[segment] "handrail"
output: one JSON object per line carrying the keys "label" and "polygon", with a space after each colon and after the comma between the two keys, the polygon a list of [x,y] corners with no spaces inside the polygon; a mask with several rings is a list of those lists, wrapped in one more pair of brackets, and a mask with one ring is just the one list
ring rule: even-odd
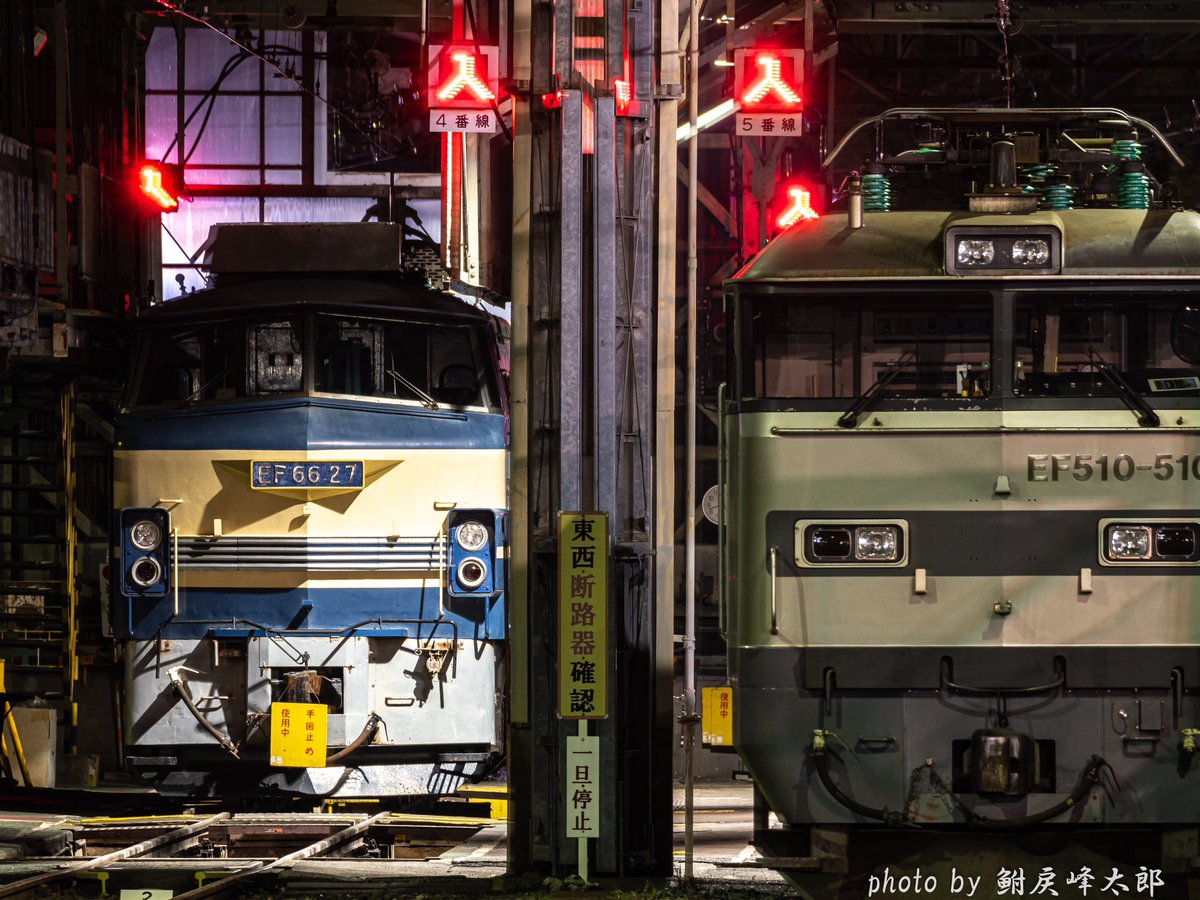
{"label": "handrail", "polygon": [[958,684],[951,681],[943,674],[941,683],[943,688],[959,693],[966,694],[998,696],[999,695],[1026,695],[1054,691],[1065,683],[1065,673],[1059,672],[1055,681],[1047,684],[1013,688],[1001,687],[981,687]]}
{"label": "handrail", "polygon": [[717,402],[718,448],[717,507],[718,551],[718,631],[723,640],[728,638],[727,590],[725,574],[726,531],[727,525],[726,513],[724,507],[727,453],[725,446],[725,419],[724,415],[727,384],[723,382],[719,385]]}
{"label": "handrail", "polygon": [[771,546],[769,552],[770,576],[770,602],[771,624],[770,634],[774,635],[778,634],[777,617],[777,590],[776,583],[778,550],[775,546]]}
{"label": "handrail", "polygon": [[1180,168],[1186,168],[1186,162],[1162,133],[1150,122],[1116,108],[1019,108],[1015,109],[931,108],[909,108],[899,107],[886,110],[877,116],[860,121],[848,131],[827,155],[822,163],[822,168],[828,169],[852,138],[866,127],[882,124],[885,120],[927,117],[932,118],[965,118],[973,114],[982,117],[989,114],[1004,115],[1011,119],[1032,115],[1049,117],[1060,116],[1092,116],[1099,118],[1110,116],[1119,116],[1143,128],[1156,138]]}

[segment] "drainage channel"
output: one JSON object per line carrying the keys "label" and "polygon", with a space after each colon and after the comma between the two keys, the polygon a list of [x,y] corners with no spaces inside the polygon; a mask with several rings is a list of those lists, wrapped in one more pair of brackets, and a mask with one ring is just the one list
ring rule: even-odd
{"label": "drainage channel", "polygon": [[81,895],[116,896],[123,890],[137,890],[148,895],[195,899],[245,890],[248,883],[280,876],[300,862],[315,861],[333,870],[354,871],[353,877],[420,877],[399,869],[406,861],[417,865],[438,858],[484,831],[503,829],[484,819],[396,814],[384,811],[371,816],[343,814],[219,814],[200,819],[175,816],[139,819],[86,819],[70,824],[72,857],[26,858],[17,865],[0,867],[0,878],[18,878],[0,886],[0,897],[39,897],[48,884],[63,888],[75,882]]}

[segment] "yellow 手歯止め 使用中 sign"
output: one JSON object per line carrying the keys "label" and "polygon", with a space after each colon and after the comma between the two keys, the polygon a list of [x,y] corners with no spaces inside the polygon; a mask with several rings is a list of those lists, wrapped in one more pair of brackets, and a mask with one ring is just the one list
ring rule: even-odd
{"label": "yellow \u624b\u6b6f\u6b62\u3081 \u4f7f\u7528\u4e2d sign", "polygon": [[271,706],[270,764],[274,766],[295,767],[322,767],[326,764],[328,708],[325,704],[274,702]]}

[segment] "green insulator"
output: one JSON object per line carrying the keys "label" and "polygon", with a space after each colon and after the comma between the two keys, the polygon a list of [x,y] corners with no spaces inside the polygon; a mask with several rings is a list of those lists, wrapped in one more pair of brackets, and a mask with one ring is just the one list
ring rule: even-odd
{"label": "green insulator", "polygon": [[1145,209],[1149,208],[1150,195],[1149,190],[1149,180],[1144,171],[1124,171],[1120,178],[1117,198],[1119,208],[1126,209]]}
{"label": "green insulator", "polygon": [[1040,207],[1049,210],[1069,210],[1073,208],[1074,196],[1074,188],[1064,180],[1060,183],[1052,183],[1044,185],[1040,192],[1041,196]]}
{"label": "green insulator", "polygon": [[1022,167],[1020,171],[1020,177],[1025,180],[1028,184],[1034,185],[1044,181],[1049,177],[1055,174],[1056,170],[1054,166],[1047,164],[1030,164]]}
{"label": "green insulator", "polygon": [[864,194],[863,207],[864,211],[891,211],[891,190],[887,175],[869,173],[862,176],[863,190]]}
{"label": "green insulator", "polygon": [[1119,140],[1114,140],[1111,147],[1111,156],[1118,159],[1132,160],[1141,159],[1142,144],[1136,140],[1128,139],[1123,139]]}
{"label": "green insulator", "polygon": [[1023,192],[1027,194],[1039,194],[1046,178],[1054,174],[1054,167],[1043,164],[1021,166],[1018,177]]}

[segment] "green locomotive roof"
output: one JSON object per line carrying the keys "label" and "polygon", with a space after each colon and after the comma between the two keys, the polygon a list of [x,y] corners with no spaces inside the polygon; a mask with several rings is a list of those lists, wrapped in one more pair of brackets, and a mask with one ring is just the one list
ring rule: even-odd
{"label": "green locomotive roof", "polygon": [[[866,212],[862,229],[850,229],[844,211],[829,212],[817,220],[800,222],[777,237],[733,277],[734,284],[805,280],[947,277],[944,265],[944,233],[950,225],[989,228],[1054,226],[1062,236],[1062,271],[1055,278],[1099,276],[1151,276],[1200,277],[1200,214],[1194,211],[1099,209],[1095,208],[1013,215],[934,211]],[[987,276],[980,275],[960,276],[971,280]]]}

